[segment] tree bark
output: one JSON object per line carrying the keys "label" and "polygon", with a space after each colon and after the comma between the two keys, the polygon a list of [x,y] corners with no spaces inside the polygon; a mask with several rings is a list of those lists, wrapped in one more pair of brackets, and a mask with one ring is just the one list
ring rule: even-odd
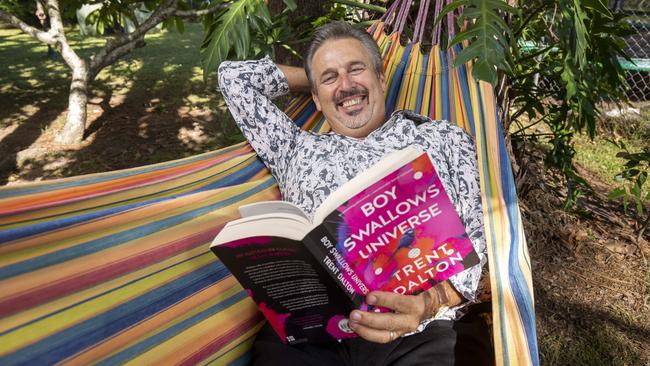
{"label": "tree bark", "polygon": [[68,145],[79,143],[83,138],[87,113],[88,70],[85,61],[79,57],[76,53],[69,45],[66,38],[62,20],[59,9],[58,0],[48,0],[46,5],[50,20],[50,33],[53,33],[56,42],[55,46],[61,54],[64,60],[72,72],[72,79],[69,97],[68,112],[65,124],[62,130],[56,135],[56,142]]}
{"label": "tree bark", "polygon": [[64,60],[72,70],[72,78],[68,102],[68,112],[65,124],[62,130],[56,135],[56,142],[67,145],[80,143],[83,138],[87,116],[88,87],[90,80],[88,68],[85,60],[80,58],[68,47],[69,51],[63,53],[69,53],[63,56]]}

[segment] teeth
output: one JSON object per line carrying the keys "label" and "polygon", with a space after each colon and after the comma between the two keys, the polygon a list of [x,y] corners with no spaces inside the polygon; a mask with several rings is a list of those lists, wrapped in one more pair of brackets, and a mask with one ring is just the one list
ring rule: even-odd
{"label": "teeth", "polygon": [[354,99],[348,100],[342,103],[343,107],[350,107],[358,104],[361,103],[361,98],[356,98]]}

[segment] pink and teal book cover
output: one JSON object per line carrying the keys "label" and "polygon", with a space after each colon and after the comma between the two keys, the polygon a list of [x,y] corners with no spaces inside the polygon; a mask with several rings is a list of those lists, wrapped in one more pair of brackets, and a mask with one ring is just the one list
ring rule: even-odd
{"label": "pink and teal book cover", "polygon": [[479,259],[453,204],[450,200],[427,153],[423,154],[368,187],[350,199],[327,217],[323,224],[336,242],[337,251],[341,253],[347,263],[370,291],[374,290],[391,291],[401,294],[416,294],[478,263]]}

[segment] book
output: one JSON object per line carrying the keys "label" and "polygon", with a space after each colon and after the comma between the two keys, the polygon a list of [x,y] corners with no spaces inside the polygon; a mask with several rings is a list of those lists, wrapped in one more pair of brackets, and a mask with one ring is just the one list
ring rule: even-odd
{"label": "book", "polygon": [[354,309],[373,311],[389,311],[381,308],[373,308],[363,302],[367,293],[374,290],[391,291],[400,294],[416,294],[478,263],[479,259],[460,219],[442,184],[429,155],[412,147],[389,154],[374,165],[333,192],[316,210],[312,220],[297,206],[285,201],[260,202],[239,207],[241,218],[228,223],[214,239],[210,248],[241,284],[280,337],[286,343],[322,342],[355,337],[347,322],[349,313]]}

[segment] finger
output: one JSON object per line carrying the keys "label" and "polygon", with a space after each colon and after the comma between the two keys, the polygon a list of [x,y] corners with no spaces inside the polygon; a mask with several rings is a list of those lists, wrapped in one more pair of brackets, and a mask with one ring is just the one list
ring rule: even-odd
{"label": "finger", "polygon": [[359,336],[368,341],[379,343],[388,343],[400,337],[402,333],[395,331],[391,331],[383,329],[377,329],[365,326],[353,321],[349,321],[350,326]]}
{"label": "finger", "polygon": [[420,314],[424,311],[424,304],[423,299],[417,296],[407,295],[402,295],[391,292],[373,291],[366,296],[366,302],[371,305],[385,307],[399,313]]}
{"label": "finger", "polygon": [[412,314],[390,313],[382,313],[366,312],[355,310],[350,315],[350,321],[354,322],[364,327],[379,330],[392,330],[402,334],[415,331],[419,323],[419,318]]}

